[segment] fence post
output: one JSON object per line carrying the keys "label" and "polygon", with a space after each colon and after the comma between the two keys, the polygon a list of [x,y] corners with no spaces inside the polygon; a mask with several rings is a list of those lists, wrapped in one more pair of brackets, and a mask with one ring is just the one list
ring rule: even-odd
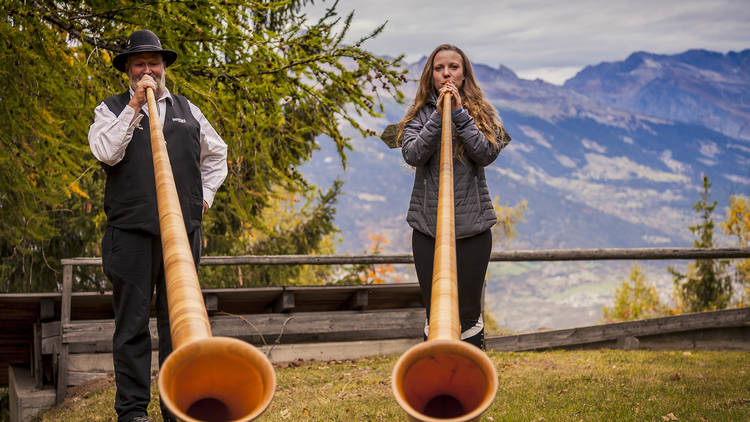
{"label": "fence post", "polygon": [[64,399],[66,395],[67,381],[68,345],[64,338],[65,327],[70,323],[71,317],[72,278],[72,264],[63,262],[63,276],[61,306],[60,337],[60,345],[57,358],[57,378],[56,401],[57,404],[61,403]]}

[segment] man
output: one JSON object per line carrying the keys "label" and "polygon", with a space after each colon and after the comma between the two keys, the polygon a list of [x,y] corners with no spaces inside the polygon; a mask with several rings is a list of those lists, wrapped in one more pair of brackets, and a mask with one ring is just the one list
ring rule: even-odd
{"label": "man", "polygon": [[[116,56],[113,61],[114,68],[128,75],[130,86],[128,91],[105,99],[95,110],[95,118],[88,135],[92,153],[101,162],[107,177],[103,204],[108,223],[102,242],[103,270],[113,285],[113,305],[115,317],[115,332],[113,338],[113,352],[117,391],[115,401],[115,408],[120,422],[148,422],[147,407],[150,398],[151,340],[148,326],[151,300],[155,287],[160,366],[171,351],[171,342],[150,138],[146,88],[152,88],[155,95],[185,224],[196,265],[200,257],[202,216],[212,204],[216,192],[227,175],[226,155],[227,146],[197,107],[181,96],[171,94],[165,86],[166,68],[176,60],[178,53],[162,48],[159,38],[152,31],[140,30],[132,33],[127,40],[125,52]],[[175,420],[162,405],[164,421]]]}

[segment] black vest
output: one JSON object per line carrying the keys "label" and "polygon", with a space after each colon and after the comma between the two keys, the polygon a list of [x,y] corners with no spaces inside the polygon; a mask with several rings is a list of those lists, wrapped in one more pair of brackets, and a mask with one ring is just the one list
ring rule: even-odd
{"label": "black vest", "polygon": [[[128,145],[123,159],[113,166],[102,164],[107,176],[104,200],[104,208],[109,225],[122,229],[145,231],[155,235],[160,235],[156,197],[156,193],[148,116],[144,116],[134,130],[132,139]],[[184,96],[172,95],[172,102],[167,99],[163,132],[187,232],[190,233],[201,225],[203,203],[202,180],[200,169],[200,125],[191,113],[188,101]],[[105,98],[104,102],[112,113],[119,116],[130,100],[129,92]]]}

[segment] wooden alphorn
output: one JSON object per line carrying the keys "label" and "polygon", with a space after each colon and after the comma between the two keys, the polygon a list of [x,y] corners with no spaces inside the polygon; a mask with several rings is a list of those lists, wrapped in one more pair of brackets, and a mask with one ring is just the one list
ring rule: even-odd
{"label": "wooden alphorn", "polygon": [[482,350],[470,344],[460,341],[460,334],[455,239],[451,105],[451,94],[446,92],[442,106],[442,134],[440,154],[439,185],[436,236],[432,284],[430,319],[427,341],[414,346],[405,352],[397,362],[392,372],[392,389],[395,399],[412,420],[430,422],[444,421],[459,422],[477,420],[493,401],[497,390],[497,374],[493,364]]}
{"label": "wooden alphorn", "polygon": [[173,350],[160,369],[158,383],[161,399],[178,420],[189,422],[206,421],[219,422],[252,420],[261,414],[271,402],[275,388],[275,376],[272,365],[266,356],[248,343],[233,338],[213,337],[185,227],[164,137],[152,89],[148,87],[147,94],[151,140],[159,219]]}

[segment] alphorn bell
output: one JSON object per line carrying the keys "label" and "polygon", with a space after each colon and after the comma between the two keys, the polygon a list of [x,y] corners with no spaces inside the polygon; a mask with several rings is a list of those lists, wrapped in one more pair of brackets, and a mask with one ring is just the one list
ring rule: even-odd
{"label": "alphorn bell", "polygon": [[444,98],[442,117],[442,130],[436,236],[432,282],[430,321],[427,341],[414,346],[405,352],[397,362],[392,372],[392,389],[395,399],[412,420],[429,422],[444,421],[458,422],[477,420],[493,401],[497,390],[497,374],[493,364],[481,349],[460,340],[460,330],[457,279],[455,239],[451,110],[451,95],[446,91]]}
{"label": "alphorn bell", "polygon": [[212,337],[211,330],[190,248],[153,91],[148,87],[147,96],[152,150],[158,209],[173,351],[161,367],[158,379],[160,399],[179,420],[187,422],[207,421],[211,422],[248,421],[260,415],[271,402],[275,388],[275,376],[272,365],[265,355],[249,344],[240,340],[226,337]]}

